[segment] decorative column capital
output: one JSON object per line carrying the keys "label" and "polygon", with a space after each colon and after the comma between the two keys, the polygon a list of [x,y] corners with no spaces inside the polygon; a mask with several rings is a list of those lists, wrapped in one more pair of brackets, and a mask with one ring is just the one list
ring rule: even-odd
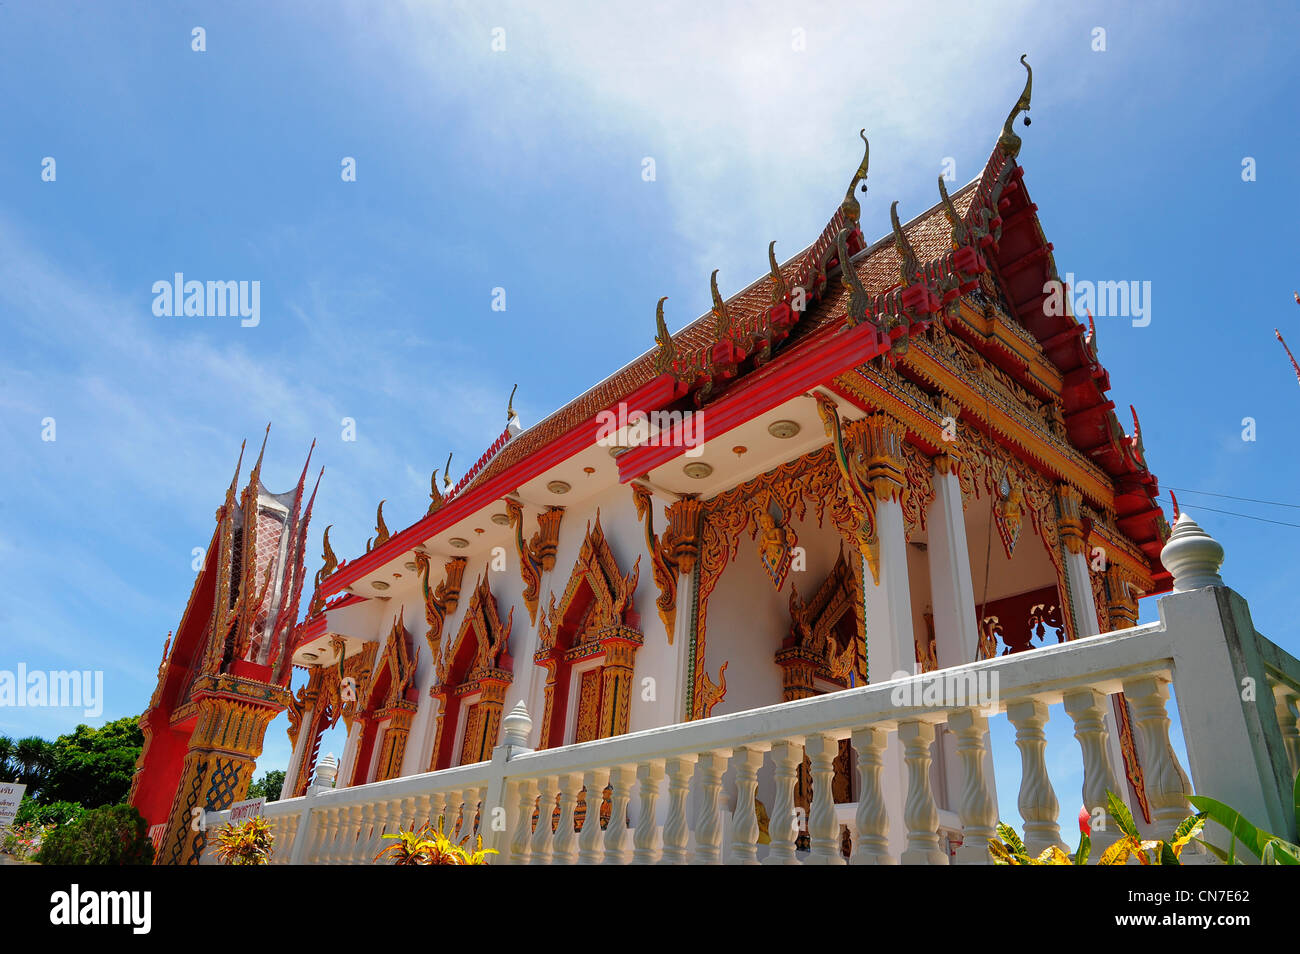
{"label": "decorative column capital", "polygon": [[866,476],[877,502],[884,500],[897,500],[906,484],[904,472],[903,447],[906,430],[902,423],[885,413],[876,413],[866,418],[864,423],[867,472]]}
{"label": "decorative column capital", "polygon": [[1056,486],[1056,495],[1058,510],[1058,528],[1060,537],[1070,552],[1077,555],[1084,552],[1086,544],[1087,530],[1082,512],[1082,493],[1070,484],[1062,483]]}

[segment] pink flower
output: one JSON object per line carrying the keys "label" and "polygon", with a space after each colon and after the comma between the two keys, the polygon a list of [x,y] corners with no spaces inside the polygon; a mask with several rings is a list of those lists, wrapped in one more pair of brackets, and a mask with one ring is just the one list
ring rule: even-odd
{"label": "pink flower", "polygon": [[1091,832],[1090,823],[1090,814],[1086,806],[1080,809],[1078,816],[1079,829],[1082,834],[1090,836]]}

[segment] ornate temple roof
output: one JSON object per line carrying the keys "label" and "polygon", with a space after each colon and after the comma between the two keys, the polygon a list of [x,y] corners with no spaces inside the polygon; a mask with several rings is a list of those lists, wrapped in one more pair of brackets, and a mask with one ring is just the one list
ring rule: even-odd
{"label": "ornate temple roof", "polygon": [[[790,346],[820,333],[871,323],[882,331],[867,361],[888,353],[899,337],[921,333],[958,296],[979,287],[976,279],[987,272],[1011,319],[1061,374],[1063,411],[1069,443],[1115,481],[1115,514],[1120,530],[1144,550],[1159,588],[1169,580],[1157,557],[1167,526],[1155,500],[1159,487],[1146,466],[1134,412],[1135,435],[1126,436],[1106,395],[1110,379],[1097,358],[1096,335],[1071,314],[1051,315],[1044,307],[1050,282],[1059,280],[1052,254],[1016,160],[1021,141],[1012,130],[1013,121],[1030,106],[1028,82],[980,175],[953,194],[942,194],[939,202],[902,225],[891,208],[894,228],[868,247],[859,226],[859,205],[853,193],[868,175],[865,156],[844,198],[815,242],[778,266],[773,258],[769,271],[729,298],[718,296],[714,272],[714,307],[669,337],[661,325],[657,345],[538,423],[512,437],[508,428],[430,514],[325,580],[324,593],[338,592],[373,567],[427,538],[484,503],[472,502],[490,483],[527,462],[589,445],[594,436],[574,433],[601,412],[636,397],[647,412],[687,398],[706,409],[737,383],[780,363]],[[747,362],[765,338],[770,349],[777,321],[781,348],[761,370]],[[859,288],[838,276],[841,243],[851,262]],[[807,290],[807,309],[795,314],[788,306],[793,288]],[[724,373],[711,377],[722,345]]]}

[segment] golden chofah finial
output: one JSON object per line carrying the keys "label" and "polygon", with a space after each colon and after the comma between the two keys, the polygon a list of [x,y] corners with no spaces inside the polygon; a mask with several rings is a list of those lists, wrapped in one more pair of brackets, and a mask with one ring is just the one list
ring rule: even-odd
{"label": "golden chofah finial", "polygon": [[507,417],[507,422],[514,420],[517,415],[516,414],[513,408],[513,398],[517,390],[518,385],[515,384],[512,389],[508,402]]}
{"label": "golden chofah finial", "polygon": [[712,313],[714,317],[715,340],[721,341],[730,333],[730,317],[725,302],[720,294],[717,283],[717,275],[720,269],[715,269],[711,276],[711,292],[713,303]]}
{"label": "golden chofah finial", "polygon": [[918,269],[918,263],[915,253],[902,228],[897,211],[898,202],[896,199],[891,205],[890,213],[894,239],[894,245],[900,257],[900,279],[906,285],[911,284],[915,279]]}
{"label": "golden chofah finial", "polygon": [[664,303],[667,299],[666,295],[659,299],[656,308],[656,333],[655,340],[657,349],[654,360],[654,365],[657,372],[661,374],[670,372],[675,356],[675,345],[666,325],[663,312]]}
{"label": "golden chofah finial", "polygon": [[386,542],[390,538],[390,534],[383,517],[382,508],[386,500],[381,500],[377,509],[377,516],[376,535],[374,539],[374,546],[379,546]]}
{"label": "golden chofah finial", "polygon": [[449,470],[453,455],[450,451],[444,470],[444,478],[443,476],[444,489],[447,490],[452,487],[452,482],[449,475]]}
{"label": "golden chofah finial", "polygon": [[773,304],[780,303],[789,293],[787,284],[781,272],[774,253],[775,239],[769,245],[768,253],[770,269],[770,276],[773,284],[772,299]]}
{"label": "golden chofah finial", "polygon": [[444,500],[442,493],[439,491],[437,483],[438,473],[436,467],[431,474],[430,483],[430,504],[426,513],[431,515],[443,504]]}
{"label": "golden chofah finial", "polygon": [[958,214],[946,188],[944,176],[940,175],[938,179],[938,185],[946,215],[952,227],[952,240],[955,248],[966,244],[968,240],[968,229]]}
{"label": "golden chofah finial", "polygon": [[329,532],[333,525],[329,525],[325,529],[323,536],[323,551],[322,556],[323,564],[318,579],[323,580],[332,574],[338,568],[338,559],[332,548],[329,537]]}
{"label": "golden chofah finial", "polygon": [[850,259],[847,246],[848,228],[839,232],[836,239],[841,273],[841,281],[849,290],[849,301],[847,307],[847,315],[851,326],[859,323],[865,315],[869,300],[865,289]]}
{"label": "golden chofah finial", "polygon": [[[1012,158],[1017,156],[1022,143],[1021,138],[1015,134],[1012,128],[1015,119],[1022,111],[1027,113],[1030,108],[1032,81],[1032,69],[1026,61],[1027,54],[1022,54],[1020,61],[1027,71],[1027,79],[1022,93],[1010,112],[1004,124],[998,142],[1005,152]],[[1029,126],[1032,122],[1027,114],[1024,118],[1024,126]]]}
{"label": "golden chofah finial", "polygon": [[869,159],[869,143],[865,133],[865,129],[861,129],[859,134],[864,144],[864,156],[850,183],[841,206],[847,218],[855,222],[859,221],[861,208],[859,203],[854,194],[860,184],[863,194],[867,191],[865,181],[868,175]]}

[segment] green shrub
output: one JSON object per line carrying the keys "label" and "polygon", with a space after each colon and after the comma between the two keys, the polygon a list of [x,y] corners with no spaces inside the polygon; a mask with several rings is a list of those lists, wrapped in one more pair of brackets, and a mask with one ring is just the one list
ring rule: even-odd
{"label": "green shrub", "polygon": [[154,851],[145,820],[134,806],[123,804],[90,810],[69,824],[58,827],[46,836],[36,857],[41,865],[147,865],[152,863]]}
{"label": "green shrub", "polygon": [[84,813],[85,809],[79,802],[57,801],[50,804],[40,804],[29,798],[24,798],[15,817],[15,826],[33,822],[42,827],[64,825],[74,821]]}

